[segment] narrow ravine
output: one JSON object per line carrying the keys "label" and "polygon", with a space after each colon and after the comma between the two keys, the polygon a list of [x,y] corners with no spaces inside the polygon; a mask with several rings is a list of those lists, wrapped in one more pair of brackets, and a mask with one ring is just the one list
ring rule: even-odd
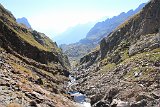
{"label": "narrow ravine", "polygon": [[[70,91],[67,93],[69,93],[72,98],[73,96],[74,101],[77,103],[78,103],[83,107],[91,107],[91,105],[88,98],[87,99],[86,95],[81,93],[77,91]],[[70,82],[69,80],[68,84],[68,88],[70,88],[72,85],[76,84],[76,79],[73,75],[69,75]]]}

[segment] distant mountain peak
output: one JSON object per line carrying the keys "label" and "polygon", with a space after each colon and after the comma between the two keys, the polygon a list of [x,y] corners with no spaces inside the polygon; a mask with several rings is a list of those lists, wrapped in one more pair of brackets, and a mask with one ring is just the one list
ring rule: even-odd
{"label": "distant mountain peak", "polygon": [[85,39],[81,40],[82,41],[88,39],[92,41],[93,42],[99,43],[99,42],[103,37],[108,35],[113,30],[122,23],[130,17],[134,15],[140,11],[146,4],[147,3],[143,3],[139,5],[138,8],[134,9],[134,10],[132,9],[126,12],[121,12],[119,15],[115,16],[111,17],[113,18],[107,18],[105,21],[99,22],[96,24],[94,26],[88,33]]}
{"label": "distant mountain peak", "polygon": [[31,28],[31,26],[27,19],[28,18],[23,17],[22,18],[18,18],[16,19],[17,23],[25,25],[27,28]]}

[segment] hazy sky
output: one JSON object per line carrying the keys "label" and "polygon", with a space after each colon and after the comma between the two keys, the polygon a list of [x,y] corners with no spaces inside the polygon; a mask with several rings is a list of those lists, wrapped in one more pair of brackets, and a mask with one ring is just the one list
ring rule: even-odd
{"label": "hazy sky", "polygon": [[150,0],[0,0],[1,4],[6,8],[11,11],[16,18],[26,17],[29,21],[33,29],[34,29],[47,34],[50,37],[62,32],[67,29],[67,28],[75,25],[80,24],[86,23],[90,21],[95,21],[101,18],[106,16],[111,17],[115,15],[117,15],[122,12],[127,12],[128,10],[137,8],[141,3],[147,2]]}

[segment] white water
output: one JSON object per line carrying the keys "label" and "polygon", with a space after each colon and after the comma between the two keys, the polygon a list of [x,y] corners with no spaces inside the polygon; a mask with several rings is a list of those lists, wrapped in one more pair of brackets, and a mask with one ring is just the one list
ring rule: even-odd
{"label": "white water", "polygon": [[91,107],[91,104],[90,103],[85,101],[86,97],[86,96],[78,92],[74,94],[71,95],[74,96],[74,101],[78,103],[83,107]]}
{"label": "white water", "polygon": [[86,102],[84,102],[83,105],[85,107],[91,107],[91,104]]}
{"label": "white water", "polygon": [[[74,101],[78,103],[83,107],[91,107],[91,104],[88,102],[86,102],[86,96],[83,94],[79,92],[69,92],[70,95],[74,97]],[[72,76],[71,75],[69,76],[70,82],[68,82],[68,86],[70,86],[76,83],[76,79]]]}

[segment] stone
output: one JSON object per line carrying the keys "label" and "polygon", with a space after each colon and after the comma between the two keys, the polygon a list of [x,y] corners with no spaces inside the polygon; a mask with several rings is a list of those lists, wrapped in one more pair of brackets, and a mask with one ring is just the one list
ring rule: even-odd
{"label": "stone", "polygon": [[39,78],[34,82],[39,85],[43,85],[43,82],[41,78]]}
{"label": "stone", "polygon": [[160,67],[160,61],[156,61],[154,65],[157,67]]}
{"label": "stone", "polygon": [[129,107],[129,103],[128,102],[120,101],[122,102],[118,102],[117,107]]}
{"label": "stone", "polygon": [[109,104],[105,103],[107,102],[100,101],[98,102],[91,107],[109,107]]}
{"label": "stone", "polygon": [[151,92],[151,97],[152,95],[154,99],[160,99],[160,94],[159,93],[160,91],[156,91],[152,93]]}
{"label": "stone", "polygon": [[152,97],[144,94],[141,94],[136,97],[136,101],[140,101],[144,99],[153,100],[153,98],[150,98]]}
{"label": "stone", "polygon": [[135,72],[134,75],[135,77],[139,77],[139,73],[137,72]]}
{"label": "stone", "polygon": [[111,102],[111,107],[130,107],[129,103],[128,102],[120,101],[122,100],[113,99],[112,104]]}
{"label": "stone", "polygon": [[109,98],[113,98],[116,94],[118,94],[119,91],[118,88],[113,88],[109,91],[108,96]]}
{"label": "stone", "polygon": [[135,103],[133,103],[129,106],[132,107],[143,107],[147,106],[147,100],[144,99]]}
{"label": "stone", "polygon": [[0,58],[0,68],[2,66],[4,62],[3,61],[1,57]]}
{"label": "stone", "polygon": [[37,107],[38,107],[36,102],[35,101],[31,101],[30,104],[30,106]]}

